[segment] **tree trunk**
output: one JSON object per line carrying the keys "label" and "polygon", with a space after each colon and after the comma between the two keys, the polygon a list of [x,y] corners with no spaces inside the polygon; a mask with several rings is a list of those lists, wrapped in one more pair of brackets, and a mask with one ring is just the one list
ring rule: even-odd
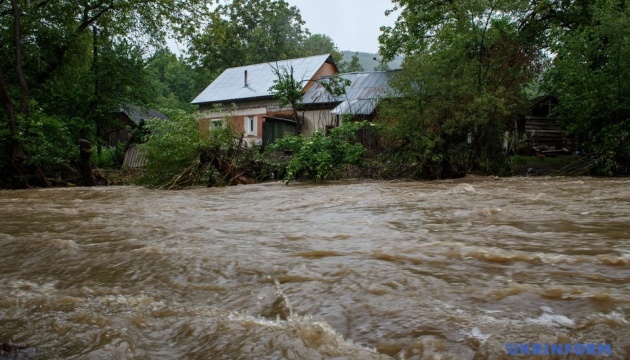
{"label": "tree trunk", "polygon": [[[92,26],[93,49],[92,70],[94,78],[94,98],[90,106],[93,110],[97,108],[100,97],[99,66],[98,36],[98,30],[96,26]],[[102,155],[102,139],[104,130],[103,121],[98,114],[95,120],[97,140],[97,153],[99,157]]]}
{"label": "tree trunk", "polygon": [[[5,83],[3,74],[0,68],[0,98],[7,113],[8,123],[11,136],[11,143],[12,151],[11,162],[14,172],[23,187],[28,187],[29,183],[27,179],[24,175],[24,164],[27,157],[24,148],[23,142],[19,137],[17,119],[14,107]],[[28,111],[30,96],[23,70],[23,58],[21,42],[20,13],[17,0],[11,0],[12,12],[14,19],[15,70],[20,85],[21,95],[21,112],[24,117],[28,117]],[[44,175],[39,165],[31,164],[29,170],[37,179],[41,187],[50,187],[51,183]]]}
{"label": "tree trunk", "polygon": [[91,187],[96,186],[96,182],[95,178],[93,174],[92,167],[90,159],[92,152],[92,145],[90,141],[83,139],[79,140],[80,152],[80,160],[79,167],[83,180],[85,186]]}
{"label": "tree trunk", "polygon": [[26,158],[26,155],[24,151],[22,141],[18,139],[17,121],[13,104],[10,97],[4,81],[4,77],[1,67],[0,69],[0,99],[7,115],[8,127],[9,127],[11,140],[10,141],[12,150],[11,163],[15,174],[20,180],[22,182],[22,186],[28,187],[28,182],[23,176],[23,170],[22,172],[23,163]]}
{"label": "tree trunk", "polygon": [[23,70],[23,56],[21,44],[21,37],[20,14],[17,0],[11,0],[11,3],[14,20],[14,35],[15,57],[15,68],[21,91],[21,113],[26,117],[28,114],[29,103],[30,99],[28,87]]}

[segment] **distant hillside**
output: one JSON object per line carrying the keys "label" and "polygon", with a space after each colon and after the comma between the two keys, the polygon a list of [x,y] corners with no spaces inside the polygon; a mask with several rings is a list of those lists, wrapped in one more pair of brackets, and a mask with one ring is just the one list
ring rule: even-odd
{"label": "distant hillside", "polygon": [[[376,53],[372,53],[358,52],[359,59],[361,64],[365,71],[373,71],[375,67],[379,66],[379,62],[373,58],[380,59],[380,55]],[[388,63],[389,66],[392,70],[401,68],[401,65],[403,60],[403,56],[397,56],[392,62]],[[341,51],[344,61],[349,62],[353,55],[357,52],[351,51]]]}

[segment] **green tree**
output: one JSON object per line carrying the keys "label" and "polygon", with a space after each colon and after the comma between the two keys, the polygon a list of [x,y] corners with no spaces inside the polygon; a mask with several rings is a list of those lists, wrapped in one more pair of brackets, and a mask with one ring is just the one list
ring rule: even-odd
{"label": "green tree", "polygon": [[343,67],[343,71],[341,72],[360,72],[364,71],[364,69],[360,62],[360,59],[358,53],[355,53],[352,57],[350,62]]}
{"label": "green tree", "polygon": [[343,62],[343,56],[334,42],[328,35],[320,34],[312,34],[304,39],[303,44],[304,51],[303,56],[313,56],[325,54],[331,54],[336,64],[340,67]]}
{"label": "green tree", "polygon": [[395,90],[401,97],[385,105],[382,114],[385,119],[397,119],[384,131],[388,140],[399,149],[400,160],[411,166],[410,173],[420,176],[449,177],[478,169],[500,173],[505,157],[501,147],[504,133],[528,105],[522,88],[538,76],[542,68],[544,58],[541,49],[520,34],[521,13],[526,7],[526,2],[491,0],[457,1],[447,2],[420,0],[402,0],[395,2],[404,7],[394,28],[385,28],[381,39],[381,52],[386,60],[399,53],[407,54],[402,72],[393,83]]}
{"label": "green tree", "polygon": [[226,68],[299,57],[304,54],[302,45],[308,33],[303,27],[304,23],[297,7],[289,5],[285,0],[234,0],[230,2],[219,5],[209,16],[206,26],[199,31],[191,30],[191,41],[189,51],[193,63],[212,71],[212,76],[217,76]]}
{"label": "green tree", "polygon": [[608,174],[627,172],[630,159],[630,146],[628,142],[630,134],[630,59],[627,55],[630,51],[630,7],[625,1],[609,0],[601,0],[592,3],[585,9],[591,17],[581,16],[582,23],[569,28],[558,26],[553,30],[554,40],[551,49],[556,55],[551,68],[545,74],[545,89],[556,96],[559,100],[558,116],[562,117],[568,130],[580,140],[583,150],[600,153],[604,158],[599,168],[602,172]]}
{"label": "green tree", "polygon": [[387,63],[382,62],[378,65],[374,67],[374,71],[387,71],[391,70],[391,69]]}
{"label": "green tree", "polygon": [[[164,40],[166,33],[182,30],[182,25],[203,17],[207,2],[203,0],[136,0],[86,1],[66,0],[50,1],[28,0],[1,0],[0,5],[0,97],[2,104],[0,132],[6,135],[3,152],[8,160],[6,164],[0,164],[3,173],[16,180],[23,186],[28,186],[30,181],[29,174],[35,174],[39,185],[49,184],[41,169],[29,157],[36,159],[41,154],[29,154],[24,145],[35,132],[29,133],[30,124],[35,124],[40,120],[51,124],[67,123],[59,128],[69,129],[78,136],[95,138],[96,129],[103,125],[97,123],[99,111],[94,109],[106,107],[105,95],[112,99],[114,94],[132,94],[142,93],[145,88],[134,79],[138,72],[122,73],[130,68],[123,66],[116,72],[118,81],[126,75],[125,85],[113,83],[112,74],[106,67],[114,64],[100,59],[109,56],[108,50],[123,51],[117,58],[125,57],[133,63],[139,63],[133,52],[125,50],[148,44],[157,44]],[[76,121],[76,116],[85,117],[84,121]],[[95,126],[91,126],[85,122],[97,122]],[[108,95],[106,87],[112,90]],[[30,151],[39,151],[31,147]],[[129,89],[136,86],[135,91]]]}
{"label": "green tree", "polygon": [[198,72],[191,66],[187,63],[183,57],[179,58],[168,49],[159,49],[148,59],[146,67],[151,79],[151,86],[155,89],[159,97],[152,102],[160,108],[176,108],[190,111],[196,108],[189,103],[202,89],[197,84],[196,80]]}

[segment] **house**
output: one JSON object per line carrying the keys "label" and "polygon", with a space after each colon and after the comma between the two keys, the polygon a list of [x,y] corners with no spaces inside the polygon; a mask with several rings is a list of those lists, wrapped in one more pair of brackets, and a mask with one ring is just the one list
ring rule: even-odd
{"label": "house", "polygon": [[[301,81],[303,93],[307,93],[316,83],[319,78],[336,74],[338,69],[332,57],[328,54],[323,55],[229,68],[220,75],[191,102],[199,106],[199,111],[197,115],[200,129],[208,129],[214,126],[222,126],[223,119],[228,118],[232,126],[238,131],[244,133],[244,139],[250,145],[263,143],[263,124],[266,117],[288,120],[292,118],[292,110],[289,106],[281,108],[278,101],[270,90],[277,78],[274,69],[293,69],[293,75],[296,80]],[[284,132],[287,124],[282,126]]]}
{"label": "house", "polygon": [[137,129],[142,127],[144,122],[152,118],[168,119],[168,117],[157,110],[144,108],[134,105],[125,105],[113,113],[113,120],[106,129],[104,139],[109,146],[115,146],[121,142],[129,142],[132,138],[132,131],[129,129]]}

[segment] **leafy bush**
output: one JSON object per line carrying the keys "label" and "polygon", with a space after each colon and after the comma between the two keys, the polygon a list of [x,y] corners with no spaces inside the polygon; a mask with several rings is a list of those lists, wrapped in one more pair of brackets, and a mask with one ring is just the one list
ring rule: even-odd
{"label": "leafy bush", "polygon": [[26,152],[29,156],[27,160],[29,164],[40,166],[45,171],[52,171],[77,159],[79,151],[78,142],[72,131],[81,120],[75,119],[63,119],[55,116],[51,116],[38,112],[34,112],[23,122],[21,132],[23,139]]}
{"label": "leafy bush", "polygon": [[287,166],[285,180],[288,183],[294,180],[308,180],[321,181],[340,178],[346,165],[359,165],[366,148],[356,142],[356,132],[369,125],[365,122],[349,123],[331,130],[329,135],[325,136],[322,132],[317,131],[310,137],[305,137],[301,135],[284,138],[279,140],[267,149],[268,153],[279,150],[286,151],[291,151],[293,155]]}
{"label": "leafy bush", "polygon": [[[236,135],[230,127],[224,127],[214,128],[208,131],[199,131],[197,120],[191,115],[181,110],[170,111],[166,112],[171,120],[155,119],[150,120],[144,125],[150,134],[146,136],[146,142],[140,145],[140,149],[144,152],[147,162],[144,174],[139,179],[140,184],[151,187],[163,187],[180,177],[186,177],[186,185],[194,185],[203,178],[208,178],[212,169],[206,165],[206,158],[207,149],[234,148]],[[184,184],[175,181],[180,187]]]}
{"label": "leafy bush", "polygon": [[107,147],[103,147],[99,156],[96,145],[92,150],[92,155],[90,160],[92,164],[97,167],[104,168],[116,168],[121,166],[124,160],[126,143],[120,142],[113,146]]}

